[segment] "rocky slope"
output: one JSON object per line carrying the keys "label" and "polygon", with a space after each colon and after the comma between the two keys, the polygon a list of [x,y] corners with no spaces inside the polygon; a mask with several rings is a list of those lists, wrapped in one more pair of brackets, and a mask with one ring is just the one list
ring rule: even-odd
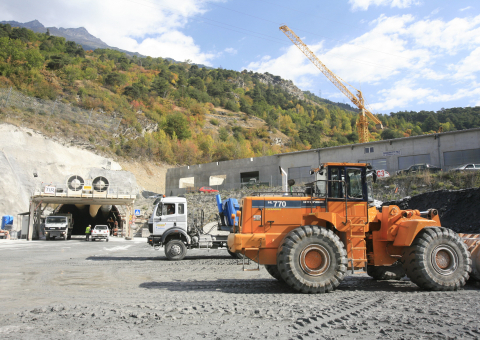
{"label": "rocky slope", "polygon": [[67,176],[78,175],[85,177],[101,175],[112,178],[110,185],[127,185],[132,187],[135,191],[139,192],[135,177],[131,172],[123,171],[121,165],[113,160],[105,158],[83,149],[53,140],[31,129],[18,127],[10,124],[0,124],[0,216],[7,215],[14,215],[27,211],[29,207],[29,198],[36,188],[40,187],[42,183],[65,183]]}

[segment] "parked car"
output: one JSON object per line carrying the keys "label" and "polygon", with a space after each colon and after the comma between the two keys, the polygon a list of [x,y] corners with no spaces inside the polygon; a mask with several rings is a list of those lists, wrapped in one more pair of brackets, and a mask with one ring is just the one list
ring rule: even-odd
{"label": "parked car", "polygon": [[465,164],[463,165],[450,170],[454,171],[480,171],[480,164]]}
{"label": "parked car", "polygon": [[422,172],[428,171],[433,173],[442,171],[442,169],[433,165],[424,163],[425,164],[417,164],[413,165],[406,169],[400,170],[398,170],[396,174],[398,175],[403,174]]}
{"label": "parked car", "polygon": [[104,239],[107,243],[109,240],[109,229],[107,225],[97,225],[92,229],[91,234],[91,241],[94,241],[98,239]]}
{"label": "parked car", "polygon": [[218,193],[219,191],[210,187],[206,187],[204,186],[199,189],[200,192],[207,193]]}

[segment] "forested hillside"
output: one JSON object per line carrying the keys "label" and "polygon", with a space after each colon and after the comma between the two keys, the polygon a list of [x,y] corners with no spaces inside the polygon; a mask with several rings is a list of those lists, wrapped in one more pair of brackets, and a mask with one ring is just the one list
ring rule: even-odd
{"label": "forested hillside", "polygon": [[[267,155],[291,151],[353,143],[358,141],[356,126],[357,111],[351,105],[334,103],[298,89],[292,83],[274,75],[199,67],[189,62],[174,63],[162,58],[147,58],[130,57],[118,51],[102,49],[85,52],[80,45],[46,33],[36,33],[24,28],[12,28],[8,25],[0,25],[0,86],[4,88],[12,87],[28,95],[97,111],[104,115],[122,117],[120,134],[106,134],[89,127],[90,135],[81,136],[96,145],[100,151],[124,157],[145,157],[173,164],[189,164]],[[446,131],[476,127],[480,127],[480,107],[446,109],[439,112],[402,112],[379,116],[387,129],[378,132],[371,123],[370,134],[372,140],[395,138],[435,132],[441,128]],[[21,122],[35,128],[45,129],[29,112],[18,108],[13,108],[17,115],[24,115]],[[57,122],[48,132],[52,134],[66,134],[75,132],[66,122]],[[221,110],[229,115],[240,115],[226,126],[221,126],[216,114]],[[256,117],[263,119],[267,123],[260,127],[248,128],[244,123]],[[287,141],[275,143],[272,136],[280,132],[287,136]],[[6,119],[8,108],[2,108],[0,119]]]}

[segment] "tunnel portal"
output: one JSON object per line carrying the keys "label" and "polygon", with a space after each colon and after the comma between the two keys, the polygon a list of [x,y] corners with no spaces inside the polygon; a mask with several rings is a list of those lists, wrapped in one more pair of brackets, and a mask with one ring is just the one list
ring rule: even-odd
{"label": "tunnel portal", "polygon": [[96,215],[93,218],[90,213],[90,205],[83,205],[79,206],[72,204],[64,204],[59,207],[56,212],[61,213],[71,213],[73,218],[74,223],[73,228],[72,235],[84,235],[86,227],[90,224],[93,228],[96,225],[108,225],[110,229],[114,226],[114,222],[117,221],[119,226],[117,227],[122,228],[122,219],[119,212],[117,207],[113,205],[106,211],[103,209],[99,209]]}

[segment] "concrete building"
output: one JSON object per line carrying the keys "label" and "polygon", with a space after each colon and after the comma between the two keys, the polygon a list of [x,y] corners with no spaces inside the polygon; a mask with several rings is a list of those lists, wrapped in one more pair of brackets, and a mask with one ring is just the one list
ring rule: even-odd
{"label": "concrete building", "polygon": [[297,183],[310,181],[312,178],[309,172],[311,168],[316,168],[320,163],[331,162],[370,162],[377,170],[384,169],[393,175],[397,170],[407,168],[411,165],[421,163],[427,163],[438,166],[445,170],[467,163],[475,163],[480,164],[480,128],[457,131],[357,144],[286,153],[270,156],[201,164],[169,169],[166,176],[166,195],[177,195],[185,193],[188,187],[198,188],[204,186],[222,189],[240,188],[245,182],[256,181],[274,186],[281,185],[281,175],[279,167],[283,168],[288,174],[289,179],[294,179]]}

